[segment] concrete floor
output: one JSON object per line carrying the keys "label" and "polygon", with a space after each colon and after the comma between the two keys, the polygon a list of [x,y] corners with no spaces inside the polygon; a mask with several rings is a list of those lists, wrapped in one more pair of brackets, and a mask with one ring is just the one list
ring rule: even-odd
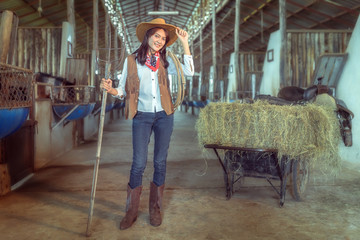
{"label": "concrete floor", "polygon": [[[195,126],[196,116],[178,111],[175,115],[175,127],[169,152],[167,179],[164,197],[164,213],[163,224],[156,228],[149,225],[148,209],[149,182],[152,178],[152,150],[149,154],[149,162],[143,180],[144,186],[138,219],[130,230],[119,231],[119,223],[124,214],[127,185],[132,155],[131,142],[131,121],[126,121],[122,118],[105,127],[102,148],[98,182],[90,237],[85,237],[87,223],[94,163],[97,144],[96,140],[87,142],[66,154],[38,172],[23,186],[0,199],[0,239],[75,239],[140,239],[162,239],[166,240],[201,239],[207,240],[238,239],[360,239],[360,185],[360,165],[346,162],[339,177],[329,179],[313,174],[307,189],[305,201],[297,202],[292,199],[291,194],[287,193],[284,207],[280,208],[278,196],[265,180],[247,178],[230,200],[226,200],[222,169],[215,156],[210,150],[204,157],[202,149],[197,144]],[[151,141],[150,151],[154,147]]]}

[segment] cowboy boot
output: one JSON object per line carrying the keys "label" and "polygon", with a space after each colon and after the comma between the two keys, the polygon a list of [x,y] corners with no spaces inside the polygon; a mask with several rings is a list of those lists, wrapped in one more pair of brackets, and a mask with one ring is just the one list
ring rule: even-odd
{"label": "cowboy boot", "polygon": [[150,224],[153,226],[157,226],[161,225],[162,221],[161,213],[162,207],[162,201],[164,188],[164,184],[158,187],[157,185],[152,182],[150,184],[149,209],[150,219]]}
{"label": "cowboy boot", "polygon": [[141,192],[142,190],[142,186],[139,186],[133,189],[128,185],[127,192],[126,212],[126,214],[120,223],[120,229],[123,230],[128,228],[132,226],[132,224],[136,221],[137,217],[140,199]]}

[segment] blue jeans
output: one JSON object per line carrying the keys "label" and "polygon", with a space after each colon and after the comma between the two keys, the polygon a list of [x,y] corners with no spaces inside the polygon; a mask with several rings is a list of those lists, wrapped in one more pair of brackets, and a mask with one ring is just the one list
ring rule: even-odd
{"label": "blue jeans", "polygon": [[147,112],[138,112],[133,119],[132,126],[133,157],[132,168],[131,166],[129,186],[133,189],[141,185],[142,185],[142,179],[144,171],[146,167],[148,151],[148,146],[152,132],[154,132],[154,167],[153,182],[158,186],[165,184],[166,166],[166,161],[173,128],[174,114],[168,115],[163,111],[155,113]]}

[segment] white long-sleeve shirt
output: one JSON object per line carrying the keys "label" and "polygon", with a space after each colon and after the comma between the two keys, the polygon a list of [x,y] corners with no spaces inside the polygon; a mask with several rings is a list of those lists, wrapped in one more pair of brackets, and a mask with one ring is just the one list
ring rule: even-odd
{"label": "white long-sleeve shirt", "polygon": [[[148,67],[144,64],[142,65],[136,61],[137,67],[138,76],[140,81],[140,87],[139,92],[138,105],[137,110],[144,112],[156,112],[164,110],[161,105],[160,92],[158,81],[158,77],[157,70],[154,72]],[[122,74],[120,78],[119,85],[116,89],[119,94],[115,97],[126,96],[125,87],[127,75],[127,57],[124,62],[123,70]],[[181,64],[183,71],[185,76],[194,76],[194,68],[193,59],[191,55],[184,55],[184,64]],[[174,63],[171,57],[167,57],[169,64],[167,70],[169,75],[177,75],[177,71]]]}

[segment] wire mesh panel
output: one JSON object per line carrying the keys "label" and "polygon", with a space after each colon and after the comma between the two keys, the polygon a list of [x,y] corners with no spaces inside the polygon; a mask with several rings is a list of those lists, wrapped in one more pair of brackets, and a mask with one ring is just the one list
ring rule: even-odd
{"label": "wire mesh panel", "polygon": [[59,105],[64,104],[83,104],[94,103],[95,101],[95,87],[91,86],[83,85],[72,85],[68,86],[52,86],[52,94],[51,99],[52,97],[53,104]]}
{"label": "wire mesh panel", "polygon": [[33,93],[32,84],[32,79],[33,74],[31,70],[18,67],[1,63],[0,64],[0,109],[31,107],[32,103],[32,91]]}

